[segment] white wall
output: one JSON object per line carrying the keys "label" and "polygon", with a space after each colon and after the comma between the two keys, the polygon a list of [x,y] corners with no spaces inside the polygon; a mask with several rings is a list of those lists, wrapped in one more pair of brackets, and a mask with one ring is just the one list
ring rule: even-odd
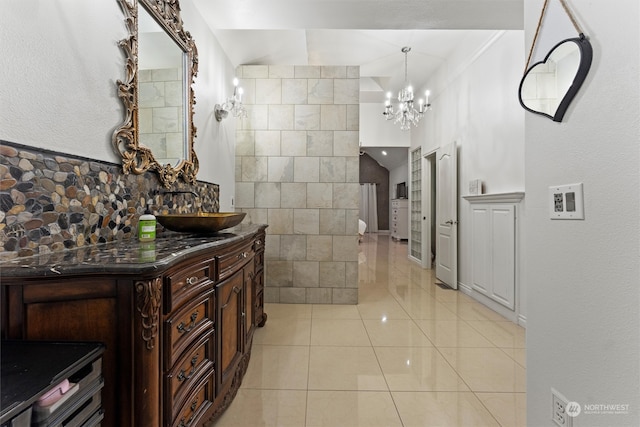
{"label": "white wall", "polygon": [[400,183],[405,182],[407,186],[407,192],[409,186],[408,163],[408,159],[407,162],[389,171],[389,200],[397,198],[396,189],[396,184]]}
{"label": "white wall", "polygon": [[422,123],[411,133],[411,151],[421,145],[423,155],[430,153],[439,147],[455,141],[458,147],[458,220],[458,280],[460,285],[471,284],[470,243],[471,239],[469,203],[461,197],[468,194],[468,182],[474,178],[484,181],[485,193],[500,193],[524,190],[524,111],[518,103],[517,90],[523,69],[524,55],[522,30],[501,32],[482,33],[482,39],[472,38],[448,59],[429,82],[432,92],[432,109],[425,116]]}
{"label": "white wall", "polygon": [[[640,387],[639,240],[640,90],[639,81],[640,69],[639,4],[637,0],[594,0],[587,2],[574,2],[577,16],[594,48],[594,60],[588,78],[560,124],[533,114],[526,114],[526,162],[525,166],[527,210],[526,224],[528,265],[527,378],[527,424],[531,426],[550,425],[550,388],[554,387],[569,399],[582,405],[582,413],[575,419],[574,426],[640,426]],[[583,221],[551,221],[548,215],[548,186],[584,182],[585,217]],[[552,44],[576,33],[570,25],[561,25],[566,19],[560,7],[551,2],[550,17],[542,31],[546,45],[541,46],[538,56],[543,55]],[[526,47],[530,47],[543,0],[525,1]],[[612,404],[629,405],[627,414],[605,415],[585,414],[585,404]]]}
{"label": "white wall", "polygon": [[2,65],[0,75],[0,138],[10,141],[40,148],[46,148],[96,159],[117,162],[118,158],[111,146],[111,133],[123,120],[122,106],[116,91],[116,79],[124,77],[124,58],[116,42],[126,36],[122,13],[115,0],[92,1],[76,0],[21,0],[1,2],[0,7],[0,39],[2,43]]}
{"label": "white wall", "polygon": [[[2,63],[0,72],[0,138],[22,144],[105,161],[120,163],[120,158],[111,145],[111,133],[123,122],[123,106],[117,95],[116,80],[125,78],[124,55],[117,43],[128,36],[117,0],[21,0],[0,2],[0,32]],[[196,101],[194,121],[197,127],[196,150],[200,163],[199,180],[220,184],[220,210],[230,210],[234,191],[234,167],[235,123],[229,119],[219,125],[212,116],[213,104],[221,101],[232,89],[233,67],[190,0],[181,0],[182,16],[185,27],[192,34],[199,49],[199,71],[195,85]]]}
{"label": "white wall", "polygon": [[410,132],[401,131],[399,126],[391,121],[384,120],[382,113],[384,109],[384,103],[360,103],[360,142],[363,147],[410,147]]}

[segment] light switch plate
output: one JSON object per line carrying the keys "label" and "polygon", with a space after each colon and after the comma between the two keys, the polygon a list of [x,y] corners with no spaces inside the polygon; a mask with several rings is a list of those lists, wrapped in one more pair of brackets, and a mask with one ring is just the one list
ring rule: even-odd
{"label": "light switch plate", "polygon": [[549,187],[549,213],[551,219],[559,219],[582,220],[584,219],[583,183],[580,183],[565,185]]}

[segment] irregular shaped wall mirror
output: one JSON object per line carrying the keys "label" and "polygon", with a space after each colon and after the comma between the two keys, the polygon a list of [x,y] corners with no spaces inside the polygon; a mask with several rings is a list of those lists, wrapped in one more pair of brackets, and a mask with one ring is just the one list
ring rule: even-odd
{"label": "irregular shaped wall mirror", "polygon": [[178,0],[117,0],[122,8],[130,37],[119,42],[126,55],[126,81],[117,80],[119,95],[125,107],[124,123],[113,133],[112,143],[122,157],[124,173],[141,174],[148,170],[157,170],[161,184],[168,188],[181,176],[187,183],[195,183],[199,165],[194,148],[195,128],[193,124],[193,107],[195,103],[192,85],[197,72],[197,50],[191,35],[183,28]]}
{"label": "irregular shaped wall mirror", "polygon": [[566,112],[568,107],[586,78],[592,62],[592,46],[582,33],[579,38],[567,39],[557,44],[547,55],[544,60],[532,65],[526,72],[520,84],[519,93],[520,103],[525,110],[548,117],[557,122],[561,122]]}

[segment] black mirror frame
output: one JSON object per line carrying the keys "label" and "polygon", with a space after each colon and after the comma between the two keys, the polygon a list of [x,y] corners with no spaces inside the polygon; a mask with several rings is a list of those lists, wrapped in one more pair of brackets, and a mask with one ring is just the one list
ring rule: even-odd
{"label": "black mirror frame", "polygon": [[[593,50],[591,44],[584,34],[580,34],[579,37],[566,39],[555,45],[545,57],[543,61],[538,62],[529,67],[522,79],[519,86],[518,96],[521,106],[527,111],[550,118],[556,122],[561,122],[570,104],[583,84],[590,69],[593,57]],[[537,66],[546,62],[557,47],[566,42],[571,42],[576,43],[580,51],[580,63],[574,80],[559,104],[554,116],[528,108],[524,103],[522,99],[522,87],[531,70]]]}

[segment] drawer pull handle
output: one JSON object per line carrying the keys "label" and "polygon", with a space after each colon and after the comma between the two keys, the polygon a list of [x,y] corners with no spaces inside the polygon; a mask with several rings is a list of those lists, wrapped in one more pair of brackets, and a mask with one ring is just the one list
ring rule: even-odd
{"label": "drawer pull handle", "polygon": [[191,368],[190,372],[186,375],[184,370],[181,370],[177,377],[179,381],[180,382],[184,382],[182,381],[188,380],[192,377],[195,371],[197,362],[198,360],[198,354],[196,354],[191,360]]}
{"label": "drawer pull handle", "polygon": [[182,322],[177,326],[177,330],[181,333],[185,333],[189,332],[195,327],[195,323],[198,315],[197,311],[191,314],[190,319],[191,321],[188,327]]}
{"label": "drawer pull handle", "polygon": [[246,251],[239,254],[238,254],[237,258],[240,259],[246,259],[248,257],[248,253]]}
{"label": "drawer pull handle", "polygon": [[262,243],[262,241],[261,240],[257,240],[256,242],[256,246],[260,246]]}
{"label": "drawer pull handle", "polygon": [[190,408],[192,412],[191,417],[185,422],[185,418],[182,418],[178,427],[186,427],[190,426],[193,421],[194,417],[193,411],[194,412],[197,408],[197,399],[195,399],[192,403],[190,407]]}
{"label": "drawer pull handle", "polygon": [[194,276],[186,279],[186,283],[189,285],[193,285],[197,283],[198,281],[198,277]]}

